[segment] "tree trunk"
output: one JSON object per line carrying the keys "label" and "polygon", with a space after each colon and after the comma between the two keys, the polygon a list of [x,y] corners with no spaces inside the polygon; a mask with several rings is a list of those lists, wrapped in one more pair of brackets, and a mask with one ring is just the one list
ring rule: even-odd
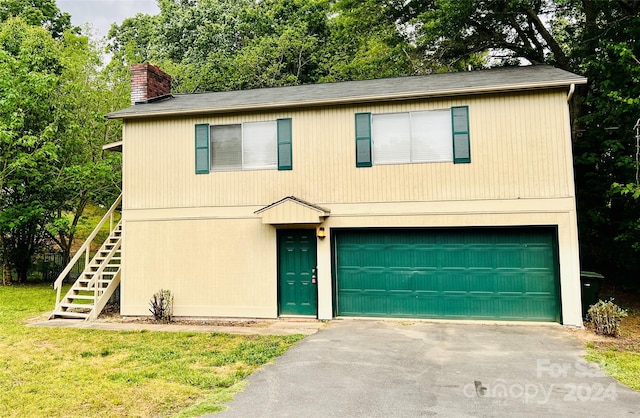
{"label": "tree trunk", "polygon": [[8,254],[5,245],[5,241],[3,236],[0,236],[0,243],[2,251],[2,285],[7,286],[12,284],[13,277],[12,276],[12,269],[9,260]]}
{"label": "tree trunk", "polygon": [[28,277],[28,273],[30,265],[29,266],[30,262],[28,264],[16,266],[17,279],[19,284],[23,284],[26,283]]}
{"label": "tree trunk", "polygon": [[2,283],[4,286],[8,286],[12,284],[13,277],[12,276],[12,270],[7,256],[3,252],[3,276]]}

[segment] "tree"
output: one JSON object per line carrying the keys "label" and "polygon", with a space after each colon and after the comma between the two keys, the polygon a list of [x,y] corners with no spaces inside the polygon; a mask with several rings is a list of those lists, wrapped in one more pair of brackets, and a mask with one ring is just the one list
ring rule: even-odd
{"label": "tree", "polygon": [[389,13],[383,2],[372,0],[361,1],[351,0],[341,0],[334,3],[331,10],[332,14],[328,21],[328,28],[330,32],[328,50],[324,55],[322,82],[377,78],[424,73],[424,63],[420,60],[413,45],[409,41],[408,37],[399,31],[395,17]]}
{"label": "tree", "polygon": [[637,278],[640,273],[640,201],[634,198],[634,190],[639,183],[635,173],[638,168],[635,125],[640,117],[640,43],[640,5],[636,2],[588,2],[584,1],[585,24],[575,54],[580,57],[578,69],[590,79],[589,87],[584,97],[582,116],[577,119],[577,138],[574,142],[575,166],[582,256],[585,267],[603,270],[619,284],[640,288]]}
{"label": "tree", "polygon": [[[55,194],[55,187],[49,174],[57,162],[59,145],[57,136],[58,126],[50,105],[54,101],[61,69],[58,46],[49,33],[43,29],[27,25],[22,19],[11,18],[0,24],[0,234],[5,262],[10,262],[16,269],[19,281],[25,281],[33,255],[45,238],[45,226],[49,220],[50,206]],[[9,271],[5,264],[5,274]]]}
{"label": "tree", "polygon": [[10,18],[0,24],[0,186],[2,193],[0,200],[0,233],[2,248],[5,282],[11,281],[11,267],[15,268],[20,283],[26,279],[35,253],[49,245],[56,243],[68,260],[78,222],[88,202],[111,203],[120,188],[120,157],[111,153],[106,154],[101,150],[104,143],[120,140],[119,122],[108,121],[103,117],[108,111],[125,106],[128,100],[128,80],[110,77],[116,73],[100,72],[100,53],[86,38],[67,31],[58,40],[42,27],[29,25],[21,18]]}
{"label": "tree", "polygon": [[128,89],[129,81],[118,78],[114,74],[100,69],[102,63],[99,51],[86,37],[66,32],[62,40],[62,53],[61,58],[63,67],[57,101],[56,113],[60,126],[59,135],[61,139],[59,166],[55,178],[59,200],[52,220],[47,226],[48,235],[62,251],[64,261],[68,263],[77,227],[85,208],[89,202],[110,205],[120,191],[121,171],[121,159],[119,154],[101,150],[104,144],[121,140],[121,122],[105,120],[104,115],[114,109],[125,107],[129,99]]}
{"label": "tree", "polygon": [[548,63],[564,69],[571,69],[566,47],[553,31],[558,19],[567,14],[565,8],[569,7],[573,11],[575,7],[562,1],[542,0],[441,0],[432,2],[420,1],[413,1],[401,10],[406,13],[403,19],[416,25],[418,47],[428,58],[436,60],[453,67],[457,61],[487,51],[492,51],[491,57],[507,64],[518,64],[522,58],[533,64]]}
{"label": "tree", "polygon": [[106,52],[112,54],[111,62],[112,66],[117,64],[124,67],[156,59],[157,55],[154,44],[154,39],[157,34],[156,28],[159,24],[158,17],[139,13],[134,17],[125,19],[120,25],[112,24],[107,36],[109,40],[106,46]]}
{"label": "tree", "polygon": [[403,75],[424,72],[424,67],[409,40],[396,29],[396,19],[385,15],[386,9],[374,1],[356,2],[352,0],[314,0],[310,1],[298,0],[209,0],[193,1],[161,0],[159,16],[139,15],[111,28],[108,48],[121,66],[148,60],[160,66],[173,75],[173,90],[177,92],[215,91],[313,83],[320,81],[332,81]]}
{"label": "tree", "polygon": [[54,38],[61,38],[65,30],[72,30],[78,33],[78,28],[73,28],[71,24],[71,17],[68,13],[60,11],[56,4],[55,0],[3,0],[0,4],[0,22],[4,21],[12,17],[21,17],[28,25],[35,26],[39,26],[49,31]]}

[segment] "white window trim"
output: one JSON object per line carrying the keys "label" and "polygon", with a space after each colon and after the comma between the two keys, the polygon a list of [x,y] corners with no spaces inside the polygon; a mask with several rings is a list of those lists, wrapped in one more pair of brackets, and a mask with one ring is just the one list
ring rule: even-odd
{"label": "white window trim", "polygon": [[[226,126],[240,126],[240,168],[219,168],[214,165],[214,159],[210,157],[210,171],[215,172],[255,171],[260,170],[278,170],[277,149],[278,145],[277,132],[277,120],[267,120],[265,121],[260,121],[236,123],[216,124],[211,124],[209,128],[210,130],[210,146],[213,153],[213,136],[211,133],[215,127]],[[274,123],[275,142],[274,149],[276,159],[274,164],[272,165],[261,167],[245,167],[245,124]]]}
{"label": "white window trim", "polygon": [[[416,113],[446,111],[451,113],[451,108],[436,108],[438,109],[419,110],[399,112],[371,113],[371,141],[372,165],[387,165],[410,164],[426,164],[447,163],[451,163],[454,161],[453,150],[451,147],[452,153],[451,158],[446,160],[422,161],[415,161],[414,153],[412,152],[414,143],[414,136],[412,130],[412,118],[414,118]],[[376,142],[374,126],[374,120],[376,116],[393,115],[403,115],[408,113],[409,119],[409,162],[384,162],[377,161],[375,141]],[[452,142],[452,132],[450,135],[450,139]],[[451,121],[451,116],[448,120]]]}

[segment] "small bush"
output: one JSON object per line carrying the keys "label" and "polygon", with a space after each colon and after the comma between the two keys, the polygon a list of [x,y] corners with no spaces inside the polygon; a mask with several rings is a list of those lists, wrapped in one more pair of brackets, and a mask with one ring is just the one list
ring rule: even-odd
{"label": "small bush", "polygon": [[609,336],[615,336],[619,335],[619,325],[623,318],[627,316],[627,311],[614,304],[612,299],[606,302],[600,300],[595,304],[590,306],[588,313],[588,318],[593,325],[596,333],[599,334]]}
{"label": "small bush", "polygon": [[149,310],[154,316],[157,321],[161,321],[166,323],[171,322],[173,313],[173,296],[170,290],[161,289],[155,293],[150,301],[151,310]]}

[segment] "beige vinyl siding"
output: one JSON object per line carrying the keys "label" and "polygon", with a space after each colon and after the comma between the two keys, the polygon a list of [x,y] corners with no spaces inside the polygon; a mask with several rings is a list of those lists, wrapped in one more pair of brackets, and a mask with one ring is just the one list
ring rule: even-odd
{"label": "beige vinyl siding", "polygon": [[[344,203],[502,199],[563,197],[573,196],[570,140],[568,136],[566,93],[561,90],[553,91],[485,96],[459,97],[454,100],[428,100],[398,103],[303,109],[269,113],[230,115],[162,120],[125,121],[126,131],[124,161],[124,203],[126,209],[176,208],[219,206],[266,205],[291,194],[315,204]],[[461,105],[469,105],[471,141],[471,164],[435,163],[382,165],[365,168],[355,168],[354,117],[355,112],[387,113],[448,108]],[[218,172],[196,175],[194,164],[194,127],[196,123],[226,124],[277,119],[290,116],[293,126],[293,171],[263,170]]]}
{"label": "beige vinyl siding", "polygon": [[[260,219],[252,215],[252,208],[193,208],[185,210],[141,210],[125,212],[125,244],[123,250],[122,315],[146,315],[150,296],[161,288],[171,289],[175,296],[175,314],[181,316],[257,317],[272,318],[277,316],[277,261],[276,227],[262,224]],[[490,200],[478,202],[432,202],[357,204],[336,204],[331,206],[331,215],[322,223],[328,238],[317,241],[318,269],[318,318],[331,319],[333,314],[332,295],[331,235],[334,228],[372,228],[397,227],[420,228],[440,227],[539,226],[556,225],[558,229],[563,320],[566,325],[581,326],[578,248],[575,206],[573,198]],[[238,219],[229,218],[235,212]]]}
{"label": "beige vinyl siding", "polygon": [[131,220],[125,222],[126,237],[123,248],[123,272],[121,286],[121,314],[126,315],[148,315],[149,299],[159,289],[170,289],[174,297],[174,315],[179,316],[216,316],[273,318],[277,316],[276,258],[275,231],[271,226],[262,224],[258,218],[249,220],[237,219],[226,219]]}

